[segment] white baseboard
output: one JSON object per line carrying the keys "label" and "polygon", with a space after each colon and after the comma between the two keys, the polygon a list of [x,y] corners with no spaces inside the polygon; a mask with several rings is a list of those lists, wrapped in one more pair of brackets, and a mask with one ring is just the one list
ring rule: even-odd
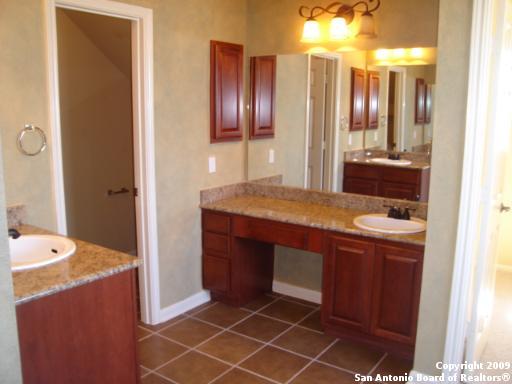
{"label": "white baseboard", "polygon": [[497,265],[497,269],[498,271],[507,272],[512,272],[512,265],[499,264]]}
{"label": "white baseboard", "polygon": [[297,298],[318,304],[321,304],[321,292],[297,286],[274,280],[273,283],[273,288],[272,286],[274,292]]}
{"label": "white baseboard", "polygon": [[185,299],[160,310],[159,316],[158,323],[162,323],[180,315],[211,300],[209,291],[203,290]]}

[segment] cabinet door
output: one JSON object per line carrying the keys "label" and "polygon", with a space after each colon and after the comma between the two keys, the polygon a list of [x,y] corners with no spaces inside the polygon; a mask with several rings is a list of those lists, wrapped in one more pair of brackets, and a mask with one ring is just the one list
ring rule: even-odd
{"label": "cabinet door", "polygon": [[391,340],[412,345],[415,341],[421,284],[422,266],[422,251],[385,245],[376,245],[374,275],[374,292],[372,304],[371,334]]}
{"label": "cabinet door", "polygon": [[418,201],[420,197],[418,193],[418,189],[417,185],[388,182],[382,182],[380,196],[389,198],[398,199],[403,199],[413,201]]}
{"label": "cabinet door", "polygon": [[428,83],[425,87],[425,121],[426,125],[431,123],[432,113],[432,85]]}
{"label": "cabinet door", "polygon": [[373,273],[373,265],[374,247],[372,243],[332,235],[326,237],[324,253],[323,293],[322,319],[326,322],[338,326],[364,332],[369,332],[371,297]]}
{"label": "cabinet door", "polygon": [[424,79],[418,78],[416,79],[415,108],[415,124],[425,124],[425,84]]}
{"label": "cabinet door", "polygon": [[380,77],[379,72],[370,71],[368,74],[367,101],[367,129],[377,129],[379,126],[379,99]]}
{"label": "cabinet door", "polygon": [[234,44],[215,41],[211,41],[210,74],[210,134],[212,143],[216,142],[242,140],[243,87],[243,46]]}
{"label": "cabinet door", "polygon": [[218,293],[229,293],[231,286],[231,261],[226,258],[209,254],[203,254],[203,287]]}
{"label": "cabinet door", "polygon": [[270,138],[274,137],[275,127],[274,123],[275,109],[275,92],[276,70],[276,56],[262,56],[258,57],[251,57],[250,69],[251,73],[251,107],[250,130],[250,139],[265,138]]}
{"label": "cabinet door", "polygon": [[365,76],[365,72],[363,69],[355,68],[351,68],[351,99],[350,122],[350,126],[349,130],[352,131],[362,130],[364,128],[365,114],[364,94]]}
{"label": "cabinet door", "polygon": [[343,192],[359,194],[375,196],[379,195],[378,194],[378,187],[379,183],[378,180],[367,179],[353,178],[344,178]]}

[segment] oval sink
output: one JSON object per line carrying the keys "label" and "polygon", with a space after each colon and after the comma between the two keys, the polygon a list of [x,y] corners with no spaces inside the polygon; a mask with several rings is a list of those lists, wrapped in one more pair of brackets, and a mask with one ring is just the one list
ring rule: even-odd
{"label": "oval sink", "polygon": [[370,161],[375,163],[387,165],[402,166],[407,166],[412,164],[412,162],[413,161],[400,159],[401,160],[394,160],[386,158],[374,158],[370,159]]}
{"label": "oval sink", "polygon": [[60,261],[74,254],[76,250],[76,244],[71,240],[62,236],[48,235],[22,235],[17,239],[9,238],[9,242],[11,263],[11,267],[12,271],[18,271],[40,267]]}
{"label": "oval sink", "polygon": [[362,229],[383,233],[394,234],[409,234],[422,232],[426,230],[426,221],[416,218],[411,218],[411,220],[401,220],[387,217],[387,214],[369,214],[356,217],[353,221],[354,225]]}

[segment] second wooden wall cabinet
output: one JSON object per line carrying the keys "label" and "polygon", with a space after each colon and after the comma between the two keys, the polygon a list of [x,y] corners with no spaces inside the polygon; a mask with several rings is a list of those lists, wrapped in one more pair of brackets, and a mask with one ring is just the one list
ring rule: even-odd
{"label": "second wooden wall cabinet", "polygon": [[238,141],[242,139],[243,131],[242,127],[243,121],[243,46],[241,45],[216,41],[211,41],[210,46],[210,139],[211,143],[230,141]]}
{"label": "second wooden wall cabinet", "polygon": [[351,99],[350,120],[350,124],[349,131],[356,131],[364,129],[365,121],[365,70],[357,68],[351,68]]}
{"label": "second wooden wall cabinet", "polygon": [[276,56],[260,56],[258,57],[251,57],[250,61],[251,91],[250,139],[269,138],[274,137],[275,131],[275,108],[276,86]]}
{"label": "second wooden wall cabinet", "polygon": [[380,76],[379,72],[373,71],[368,71],[367,88],[367,97],[366,101],[367,107],[367,122],[366,129],[377,129],[379,126],[379,103],[380,81]]}

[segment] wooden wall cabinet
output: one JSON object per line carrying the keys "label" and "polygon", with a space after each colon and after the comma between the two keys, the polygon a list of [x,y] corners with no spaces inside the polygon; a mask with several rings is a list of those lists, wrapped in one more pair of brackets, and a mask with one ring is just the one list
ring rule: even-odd
{"label": "wooden wall cabinet", "polygon": [[250,92],[251,96],[250,131],[250,139],[270,138],[274,137],[275,131],[276,75],[276,56],[260,56],[258,57],[251,57],[250,62],[251,88]]}
{"label": "wooden wall cabinet", "polygon": [[425,124],[425,81],[421,78],[416,78],[415,99],[415,124]]}
{"label": "wooden wall cabinet", "polygon": [[421,284],[423,248],[409,245],[397,245],[379,240],[360,239],[332,233],[325,238],[322,322],[328,331],[338,336],[371,343],[376,346],[385,346],[388,350],[399,354],[412,355],[415,341]]}
{"label": "wooden wall cabinet", "polygon": [[216,41],[211,41],[210,46],[210,137],[211,143],[242,140],[243,134],[243,46],[241,45]]}
{"label": "wooden wall cabinet", "polygon": [[135,270],[130,270],[16,306],[23,379],[24,384],[48,383],[57,384],[82,383],[139,383],[139,368],[136,350],[136,333],[137,327],[134,280]]}
{"label": "wooden wall cabinet", "polygon": [[351,95],[350,124],[349,131],[358,131],[364,129],[365,121],[365,70],[357,68],[351,68]]}
{"label": "wooden wall cabinet", "polygon": [[425,87],[425,121],[426,125],[431,123],[432,115],[432,85],[428,83]]}
{"label": "wooden wall cabinet", "polygon": [[380,81],[380,76],[379,72],[373,71],[369,71],[367,76],[368,80],[367,91],[367,96],[366,100],[367,110],[366,112],[367,116],[367,122],[366,129],[378,129],[379,125],[379,103]]}
{"label": "wooden wall cabinet", "polygon": [[344,169],[343,192],[385,197],[390,198],[424,202],[428,201],[430,177],[430,168],[402,168],[360,164],[345,163]]}

